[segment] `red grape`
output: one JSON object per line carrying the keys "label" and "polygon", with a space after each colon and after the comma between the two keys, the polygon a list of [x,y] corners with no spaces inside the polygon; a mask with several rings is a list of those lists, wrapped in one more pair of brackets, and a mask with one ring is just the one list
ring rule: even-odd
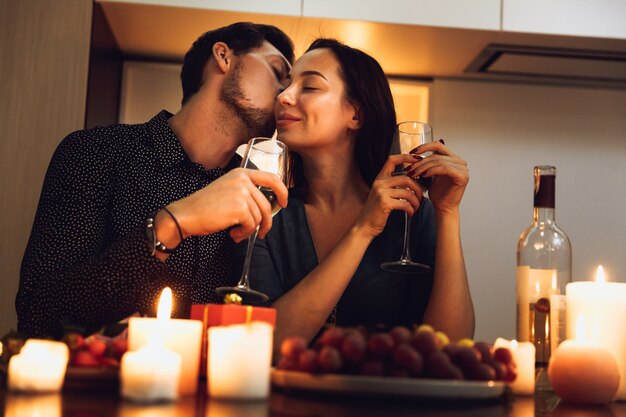
{"label": "red grape", "polygon": [[398,367],[402,367],[407,371],[409,375],[415,377],[421,374],[423,367],[423,359],[421,355],[408,344],[402,344],[396,348],[393,357],[394,362]]}
{"label": "red grape", "polygon": [[330,327],[322,334],[319,340],[322,346],[331,346],[340,349],[344,336],[345,331],[341,328],[335,327]]}
{"label": "red grape", "polygon": [[473,375],[473,371],[481,362],[481,357],[479,352],[473,348],[469,347],[457,347],[455,351],[451,357],[452,362],[462,370],[465,376]]}
{"label": "red grape", "polygon": [[500,347],[495,350],[494,355],[495,360],[503,364],[507,365],[510,363],[512,363],[513,359],[511,351],[508,348]]}
{"label": "red grape", "polygon": [[298,359],[298,369],[305,372],[314,373],[317,371],[317,357],[318,355],[316,351],[311,349],[308,349],[301,353]]}
{"label": "red grape", "polygon": [[300,354],[307,349],[307,344],[304,338],[300,337],[289,337],[284,339],[281,345],[280,351],[282,356],[289,358],[296,361]]}
{"label": "red grape", "polygon": [[483,363],[479,363],[475,368],[471,370],[470,379],[475,380],[479,380],[483,381],[494,380],[496,379],[496,372],[494,368],[490,365]]}
{"label": "red grape", "polygon": [[410,341],[411,346],[419,352],[425,357],[426,357],[438,350],[435,333],[428,331],[420,331],[413,336]]}
{"label": "red grape", "polygon": [[337,349],[333,347],[329,346],[324,346],[319,353],[317,360],[320,369],[325,372],[329,373],[333,373],[338,371],[342,366],[342,360],[341,355]]}
{"label": "red grape", "polygon": [[383,333],[375,333],[369,337],[367,344],[367,351],[369,355],[373,358],[384,359],[390,356],[393,352],[394,344],[393,340],[389,334]]}
{"label": "red grape", "polygon": [[495,379],[501,381],[505,381],[507,380],[509,371],[506,365],[496,360],[494,360],[490,365],[494,368],[495,374]]}
{"label": "red grape", "polygon": [[282,356],[284,357],[281,357],[277,365],[277,368],[283,370],[295,370],[297,369],[297,365],[295,361],[293,359],[286,357]]}
{"label": "red grape", "polygon": [[366,341],[364,336],[359,332],[349,332],[344,338],[340,350],[345,360],[354,364],[360,363],[365,359],[366,355]]}
{"label": "red grape", "polygon": [[489,363],[493,361],[492,345],[489,344],[484,342],[477,342],[474,344],[474,348],[478,350],[481,354],[483,363]]}
{"label": "red grape", "polygon": [[426,376],[439,379],[454,379],[458,380],[463,379],[463,374],[459,368],[453,364],[451,362],[448,356],[443,351],[437,350],[427,357],[425,361],[425,367],[424,371]]}
{"label": "red grape", "polygon": [[410,340],[412,335],[411,331],[407,328],[403,326],[396,326],[390,330],[389,334],[392,338],[396,346],[398,346],[404,343],[408,343]]}

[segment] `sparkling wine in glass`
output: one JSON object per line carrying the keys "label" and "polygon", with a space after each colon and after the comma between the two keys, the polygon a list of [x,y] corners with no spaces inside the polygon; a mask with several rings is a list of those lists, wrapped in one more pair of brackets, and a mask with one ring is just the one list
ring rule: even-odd
{"label": "sparkling wine in glass", "polygon": [[[273,173],[277,175],[284,181],[286,181],[286,172],[288,151],[286,145],[279,141],[270,138],[258,137],[250,140],[247,145],[240,167],[259,170]],[[268,299],[267,295],[251,289],[249,283],[249,273],[252,253],[257,236],[259,228],[258,226],[248,239],[247,249],[242,274],[240,279],[236,286],[232,287],[220,287],[215,290],[219,295],[224,296],[235,294],[240,297],[242,302],[245,304],[267,301]],[[271,204],[271,210],[272,216],[279,212],[280,206],[272,189],[260,186],[259,189]]]}
{"label": "sparkling wine in glass", "polygon": [[[389,154],[407,154],[416,147],[433,141],[432,131],[432,127],[428,124],[416,121],[406,121],[398,124],[396,128],[396,134]],[[427,272],[431,269],[430,266],[412,261],[410,254],[410,239],[411,217],[405,213],[405,221],[403,247],[402,255],[399,261],[391,261],[381,264],[382,269],[390,272],[411,274]],[[418,178],[417,181],[425,192],[429,189],[432,182],[432,178]],[[406,165],[397,165],[395,172],[391,175],[406,175]],[[421,155],[427,157],[429,153]]]}

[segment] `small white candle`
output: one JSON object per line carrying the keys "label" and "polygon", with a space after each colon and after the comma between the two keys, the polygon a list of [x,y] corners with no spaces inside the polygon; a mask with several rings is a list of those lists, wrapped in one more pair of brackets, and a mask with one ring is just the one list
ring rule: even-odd
{"label": "small white candle", "polygon": [[535,387],[535,346],[530,342],[518,342],[515,340],[511,341],[501,338],[497,338],[494,344],[494,348],[504,347],[509,349],[512,353],[513,359],[516,365],[517,378],[510,384],[514,394],[521,395],[533,395]]}
{"label": "small white candle", "polygon": [[42,392],[58,392],[62,387],[69,357],[69,349],[65,343],[46,340],[28,339],[19,353],[11,357],[8,369],[8,386],[10,390],[19,391]]}
{"label": "small white candle", "polygon": [[164,288],[159,305],[159,311],[156,326],[150,334],[146,345],[135,351],[129,351],[123,355],[120,367],[120,373],[121,385],[120,389],[122,397],[141,402],[177,400],[181,370],[181,356],[164,346],[165,338],[164,331],[169,319],[171,309],[172,297],[170,288]]}
{"label": "small white candle", "polygon": [[198,320],[170,319],[171,311],[171,304],[163,304],[163,294],[159,303],[157,318],[144,318],[134,317],[129,320],[129,351],[135,351],[146,345],[150,337],[158,331],[162,336],[165,347],[179,354],[182,360],[182,364],[179,385],[179,394],[183,396],[194,395],[197,391],[199,376],[202,335],[202,322]]}
{"label": "small white candle", "polygon": [[567,313],[567,339],[576,339],[576,318],[581,315],[585,317],[585,323],[583,337],[608,350],[615,359],[621,376],[619,386],[615,398],[621,400],[626,400],[626,352],[626,298],[626,283],[606,282],[603,268],[599,266],[596,273],[596,281],[578,282],[569,283],[566,287]]}
{"label": "small white candle", "polygon": [[177,354],[155,342],[151,342],[137,351],[125,353],[122,358],[120,372],[122,397],[140,402],[164,401],[175,400],[178,396],[178,386],[181,364],[181,357]]}
{"label": "small white candle", "polygon": [[263,399],[269,395],[273,329],[270,324],[262,322],[253,322],[249,324],[240,324],[228,326],[216,326],[208,328],[208,360],[207,368],[208,382],[207,386],[209,395],[215,398],[230,399]]}
{"label": "small white candle", "polygon": [[62,417],[62,405],[61,394],[57,393],[51,394],[42,394],[34,396],[27,395],[23,395],[19,393],[13,394],[9,393],[5,398],[4,416],[11,417],[35,417],[39,416],[44,417]]}

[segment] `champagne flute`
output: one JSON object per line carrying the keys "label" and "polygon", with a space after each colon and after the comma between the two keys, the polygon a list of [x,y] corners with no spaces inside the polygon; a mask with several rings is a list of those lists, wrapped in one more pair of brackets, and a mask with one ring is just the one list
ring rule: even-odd
{"label": "champagne flute", "polygon": [[[389,154],[407,154],[413,149],[420,145],[433,142],[432,127],[428,124],[416,121],[405,121],[397,124],[395,137]],[[382,269],[390,272],[411,274],[427,272],[431,269],[430,266],[412,261],[410,254],[410,239],[411,217],[405,212],[405,221],[403,247],[402,254],[400,260],[386,262],[381,264]],[[432,183],[432,178],[425,177],[416,179],[425,193]],[[405,165],[398,165],[395,172],[391,175],[406,175]],[[423,155],[428,156],[430,152]]]}
{"label": "champagne flute", "polygon": [[[274,173],[280,177],[284,183],[286,180],[286,172],[288,151],[286,145],[279,141],[270,138],[260,137],[249,140],[240,166],[244,168],[253,169]],[[252,253],[259,229],[258,225],[256,229],[248,239],[247,249],[242,274],[240,279],[236,286],[232,287],[220,287],[215,290],[219,295],[224,296],[235,294],[240,297],[243,303],[250,303],[263,302],[269,300],[266,294],[251,289],[249,283],[249,272]],[[279,212],[281,208],[272,189],[265,187],[259,186],[259,189],[270,202],[272,216]]]}

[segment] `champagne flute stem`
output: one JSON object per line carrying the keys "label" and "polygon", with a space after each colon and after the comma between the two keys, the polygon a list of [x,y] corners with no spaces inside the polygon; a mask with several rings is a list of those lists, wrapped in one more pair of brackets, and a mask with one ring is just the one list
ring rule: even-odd
{"label": "champagne flute stem", "polygon": [[243,288],[249,289],[249,272],[251,261],[251,257],[254,246],[259,230],[259,226],[257,226],[254,232],[249,236],[247,250],[242,273],[241,277],[237,285],[238,287]]}
{"label": "champagne flute stem", "polygon": [[411,217],[405,211],[405,221],[404,234],[403,251],[402,255],[401,260],[407,262],[411,262],[410,249],[410,233],[411,221]]}

